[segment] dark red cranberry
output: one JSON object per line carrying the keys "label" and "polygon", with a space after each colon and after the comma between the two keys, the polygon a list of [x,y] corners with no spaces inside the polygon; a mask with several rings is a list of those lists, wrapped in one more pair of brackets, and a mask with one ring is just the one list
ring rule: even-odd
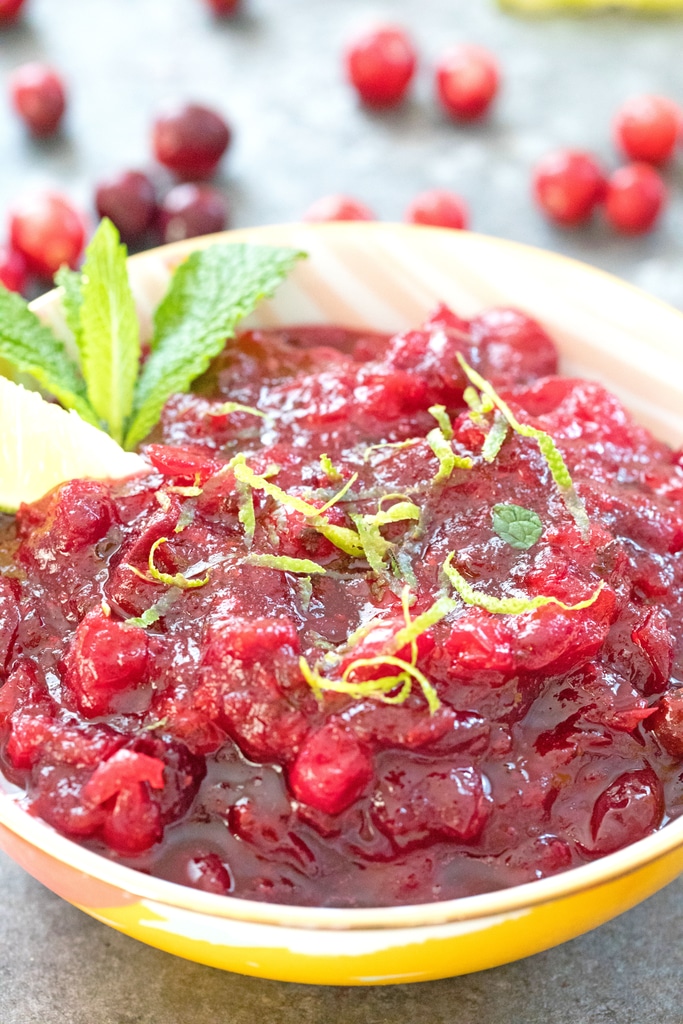
{"label": "dark red cranberry", "polygon": [[591,818],[592,852],[601,855],[613,852],[628,844],[643,838],[655,829],[660,823],[664,807],[662,784],[650,766],[643,769],[622,774],[601,794],[595,804]]}
{"label": "dark red cranberry", "polygon": [[163,837],[163,826],[159,805],[153,801],[145,784],[137,782],[123,788],[118,794],[113,808],[106,816],[102,830],[104,839],[111,848],[125,855],[135,855],[148,849]]}
{"label": "dark red cranberry", "polygon": [[214,172],[231,140],[231,131],[223,117],[215,111],[199,104],[189,104],[159,117],[153,125],[152,142],[156,159],[179,177],[190,180],[208,177]]}
{"label": "dark red cranberry", "polygon": [[329,814],[339,813],[356,800],[372,777],[372,766],[369,758],[354,735],[337,723],[330,721],[306,740],[290,771],[290,783],[297,800]]}
{"label": "dark red cranberry", "polygon": [[221,895],[226,895],[232,890],[233,886],[229,871],[216,853],[210,853],[203,856],[197,856],[188,860],[186,868],[187,884],[200,890]]}
{"label": "dark red cranberry", "polygon": [[655,734],[666,751],[677,759],[683,759],[683,688],[667,692],[657,703],[655,712],[648,721],[648,726]]}
{"label": "dark red cranberry", "polygon": [[569,149],[561,149],[547,154],[535,166],[533,178],[533,189],[536,200],[542,211],[552,220],[564,226],[573,226],[588,220],[604,197],[606,185],[604,173],[595,158],[587,152]]}
{"label": "dark red cranberry", "polygon": [[448,50],[439,61],[436,68],[436,83],[437,95],[443,108],[450,117],[459,120],[471,120],[479,118],[486,114],[499,89],[500,75],[497,59],[487,50],[476,45],[457,45]]}
{"label": "dark red cranberry", "polygon": [[18,19],[25,2],[25,0],[0,0],[0,25],[12,23]]}
{"label": "dark red cranberry", "polygon": [[217,189],[209,185],[186,183],[177,186],[170,190],[161,206],[161,222],[164,242],[169,243],[197,236],[219,232],[225,228],[228,217],[228,204],[224,195]]}
{"label": "dark red cranberry", "polygon": [[26,260],[21,253],[3,244],[0,248],[0,282],[8,289],[19,293],[23,292],[26,286],[28,269]]}
{"label": "dark red cranberry", "polygon": [[10,237],[12,246],[24,256],[31,271],[43,277],[51,277],[63,263],[75,268],[81,254],[85,239],[85,228],[83,218],[65,196],[52,192],[36,192],[19,199],[10,210]]}
{"label": "dark red cranberry", "polygon": [[412,201],[406,212],[406,221],[410,223],[457,229],[464,229],[468,227],[469,219],[469,212],[465,203],[457,194],[445,189],[435,188],[421,193]]}
{"label": "dark red cranberry", "polygon": [[316,200],[306,211],[303,215],[303,220],[310,222],[350,221],[371,221],[376,219],[374,213],[366,206],[352,197],[341,194],[332,194]]}
{"label": "dark red cranberry", "polygon": [[366,31],[348,44],[345,54],[346,77],[356,90],[364,103],[375,106],[387,106],[396,104],[402,100],[414,74],[416,63],[416,54],[410,38],[401,27],[390,25],[382,25]]}
{"label": "dark red cranberry", "polygon": [[653,228],[666,204],[667,196],[666,187],[660,175],[648,163],[634,163],[620,168],[613,173],[608,181],[605,205],[605,216],[609,223],[619,232],[630,234],[637,234],[646,232]]}
{"label": "dark red cranberry", "polygon": [[104,714],[112,709],[112,700],[123,691],[135,688],[146,681],[148,661],[147,638],[144,628],[129,626],[105,616],[99,609],[95,609],[79,624],[65,661],[64,684],[84,717],[90,718]]}
{"label": "dark red cranberry", "polygon": [[156,215],[157,207],[154,187],[150,179],[144,173],[137,171],[125,171],[100,183],[96,189],[95,198],[96,209],[100,217],[108,217],[116,226],[124,240],[135,240],[151,227]]}
{"label": "dark red cranberry", "polygon": [[205,0],[206,4],[213,13],[220,17],[226,16],[228,17],[237,13],[242,6],[242,0]]}
{"label": "dark red cranberry", "polygon": [[12,101],[15,109],[32,133],[37,136],[49,135],[56,131],[62,119],[66,105],[65,89],[61,78],[55,70],[39,62],[31,62],[18,67],[10,76],[10,89]]}
{"label": "dark red cranberry", "polygon": [[673,101],[665,97],[654,95],[640,95],[632,98],[625,102],[616,114],[613,125],[615,143],[625,156],[631,160],[661,164],[666,162],[672,157],[679,137],[681,122],[681,111]]}

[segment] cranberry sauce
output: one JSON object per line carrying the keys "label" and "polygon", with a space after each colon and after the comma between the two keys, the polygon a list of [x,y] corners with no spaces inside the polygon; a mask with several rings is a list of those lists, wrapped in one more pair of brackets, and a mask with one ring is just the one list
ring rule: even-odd
{"label": "cranberry sauce", "polygon": [[[368,906],[430,901],[488,891],[540,878],[599,857],[651,833],[683,809],[683,459],[631,421],[617,400],[597,384],[557,376],[555,347],[539,326],[515,311],[492,310],[468,322],[441,308],[424,327],[390,339],[331,328],[249,333],[230,343],[193,394],[172,397],[148,454],[150,474],[123,484],[73,480],[0,522],[0,747],[3,773],[26,790],[26,807],[69,837],[140,870],[216,893],[303,905]],[[579,530],[534,438],[510,429],[497,454],[482,450],[494,417],[468,394],[458,353],[506,399],[518,420],[553,435],[588,513],[590,530]],[[494,528],[493,505],[517,505],[539,516],[543,533],[529,547],[515,546]],[[553,597],[514,615],[473,604],[472,593],[498,598]],[[464,601],[444,571],[445,562],[473,589]],[[398,632],[427,611],[432,618],[397,644]]]}

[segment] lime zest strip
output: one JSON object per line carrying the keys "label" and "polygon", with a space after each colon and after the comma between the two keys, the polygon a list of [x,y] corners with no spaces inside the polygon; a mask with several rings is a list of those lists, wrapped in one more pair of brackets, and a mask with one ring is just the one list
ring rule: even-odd
{"label": "lime zest strip", "polygon": [[508,424],[503,414],[498,410],[496,410],[492,423],[488,431],[482,447],[482,456],[485,462],[492,463],[497,457],[508,434]]}
{"label": "lime zest strip", "polygon": [[[400,704],[405,702],[411,691],[414,680],[421,688],[429,707],[430,713],[434,714],[441,705],[435,689],[424,674],[416,666],[393,655],[380,655],[370,658],[358,659],[350,663],[345,670],[340,680],[335,680],[324,677],[316,669],[311,667],[303,656],[299,659],[300,669],[304,678],[314,693],[318,701],[322,701],[324,691],[340,693],[356,699],[368,697],[380,700],[388,704]],[[399,670],[396,674],[354,683],[349,680],[349,676],[360,669],[385,665],[392,666]],[[400,688],[398,693],[391,695],[396,688]]]}
{"label": "lime zest strip", "polygon": [[189,579],[180,572],[173,575],[162,572],[155,566],[154,557],[157,550],[162,544],[168,543],[168,538],[160,537],[152,544],[148,558],[149,573],[145,573],[128,563],[127,567],[139,577],[147,582],[154,582],[183,589],[195,589],[206,585],[209,581],[209,573],[202,579]]}
{"label": "lime zest strip", "polygon": [[443,571],[454,588],[466,604],[481,608],[493,614],[519,615],[549,605],[554,605],[566,611],[579,611],[589,607],[595,603],[606,585],[602,579],[591,597],[575,604],[568,604],[552,596],[538,595],[533,598],[498,598],[476,589],[470,585],[452,563],[454,555],[451,551],[443,565]]}
{"label": "lime zest strip", "polygon": [[590,524],[583,501],[575,490],[572,479],[563,457],[550,434],[533,426],[519,422],[507,403],[500,397],[491,384],[467,363],[460,353],[457,353],[458,362],[469,380],[478,388],[483,395],[488,397],[502,414],[511,428],[521,436],[535,438],[553,479],[561,494],[568,510],[575,522],[584,540],[590,536]]}
{"label": "lime zest strip", "polygon": [[447,481],[455,468],[470,470],[474,464],[472,458],[457,456],[453,451],[451,445],[440,427],[436,427],[427,434],[426,439],[433,453],[439,461],[439,468],[432,481],[435,484]]}
{"label": "lime zest strip", "polygon": [[217,416],[229,415],[235,412],[240,412],[265,419],[269,418],[268,414],[259,410],[254,407],[237,402],[229,401],[224,403],[219,407],[209,411],[209,415],[219,417]]}
{"label": "lime zest strip", "polygon": [[451,420],[444,405],[433,405],[427,410],[437,421],[439,427],[445,439],[450,441],[453,437],[453,430]]}
{"label": "lime zest strip", "polygon": [[341,473],[334,465],[329,455],[325,453],[321,454],[319,459],[322,471],[327,477],[331,483],[338,484],[342,482],[343,478]]}
{"label": "lime zest strip", "polygon": [[246,563],[264,568],[271,568],[294,573],[303,573],[309,575],[326,573],[325,568],[312,560],[285,556],[251,553],[246,557]]}

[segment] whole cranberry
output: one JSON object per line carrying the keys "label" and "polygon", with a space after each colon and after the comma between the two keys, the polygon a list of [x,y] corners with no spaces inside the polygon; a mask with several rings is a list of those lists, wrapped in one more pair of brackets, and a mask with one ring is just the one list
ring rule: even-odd
{"label": "whole cranberry", "polygon": [[552,220],[564,226],[572,226],[588,220],[604,197],[606,185],[605,177],[601,167],[591,154],[579,150],[561,149],[547,154],[536,165],[533,175],[533,189],[536,200],[542,211]]}
{"label": "whole cranberry", "polygon": [[500,74],[497,59],[487,50],[476,45],[464,44],[452,47],[440,59],[436,68],[436,83],[437,95],[443,108],[450,117],[460,120],[472,120],[483,116],[488,110],[498,91],[500,82]]}
{"label": "whole cranberry", "polygon": [[25,290],[28,270],[26,260],[22,254],[9,246],[4,245],[0,247],[0,282],[9,290],[20,293]]}
{"label": "whole cranberry", "polygon": [[371,221],[376,219],[374,213],[366,206],[352,197],[341,194],[332,194],[318,199],[309,207],[303,215],[303,220],[310,222],[348,221]]}
{"label": "whole cranberry", "polygon": [[205,0],[206,5],[218,16],[232,16],[241,8],[241,0]]}
{"label": "whole cranberry", "polygon": [[637,234],[649,231],[655,224],[666,203],[667,195],[666,187],[660,175],[647,163],[633,163],[617,169],[608,180],[605,207],[605,216],[609,223],[619,232],[630,234]]}
{"label": "whole cranberry", "polygon": [[137,171],[125,171],[100,183],[97,187],[95,195],[96,208],[100,217],[108,217],[116,226],[124,240],[134,240],[140,237],[154,222],[157,210],[155,190],[151,181],[144,173]]}
{"label": "whole cranberry", "polygon": [[161,205],[161,223],[164,241],[171,242],[221,231],[225,228],[228,216],[228,203],[223,194],[217,189],[208,185],[186,183],[172,188]]}
{"label": "whole cranberry", "polygon": [[16,21],[24,5],[25,0],[0,0],[0,25],[4,24],[8,24]]}
{"label": "whole cranberry", "polygon": [[34,135],[43,136],[55,133],[62,119],[66,105],[65,89],[61,78],[55,70],[39,62],[31,62],[22,65],[14,70],[10,77],[10,92],[14,108]]}
{"label": "whole cranberry", "polygon": [[457,229],[464,229],[468,227],[469,219],[469,211],[463,200],[456,194],[448,190],[436,188],[421,193],[413,199],[406,212],[405,220],[410,223]]}
{"label": "whole cranberry", "polygon": [[344,57],[347,78],[358,93],[362,101],[372,106],[387,106],[399,103],[405,94],[415,71],[416,55],[412,42],[406,32],[400,26],[382,25],[366,31],[348,44]]}
{"label": "whole cranberry", "polygon": [[28,194],[17,202],[10,210],[10,244],[25,257],[29,270],[43,277],[52,277],[63,263],[74,268],[82,252],[85,239],[85,227],[83,219],[67,198],[58,193],[47,191]]}
{"label": "whole cranberry", "polygon": [[158,118],[154,124],[152,137],[154,153],[157,160],[179,177],[190,180],[208,177],[214,172],[231,139],[231,131],[223,117],[209,108],[196,104],[189,104]]}
{"label": "whole cranberry", "polygon": [[681,123],[681,111],[673,101],[665,97],[654,95],[640,95],[627,100],[617,112],[613,124],[615,143],[625,156],[632,160],[661,164],[669,160],[673,154],[678,140]]}

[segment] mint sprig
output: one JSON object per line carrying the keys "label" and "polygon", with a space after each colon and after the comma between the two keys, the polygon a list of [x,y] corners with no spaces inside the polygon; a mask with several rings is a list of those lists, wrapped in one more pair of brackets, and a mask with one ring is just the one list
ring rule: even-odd
{"label": "mint sprig", "polygon": [[81,273],[62,267],[54,279],[62,289],[63,311],[78,353],[78,364],[70,356],[63,342],[35,316],[21,297],[0,286],[0,357],[18,372],[29,374],[45,390],[88,422],[109,432],[116,441],[131,449],[144,439],[160,418],[162,408],[171,394],[186,391],[233,335],[238,323],[263,299],[271,295],[303,253],[293,249],[245,244],[218,244],[194,253],[175,272],[167,293],[156,312],[150,356],[141,368],[139,327],[126,267],[127,252],[114,225],[105,218],[100,224],[88,248]]}

